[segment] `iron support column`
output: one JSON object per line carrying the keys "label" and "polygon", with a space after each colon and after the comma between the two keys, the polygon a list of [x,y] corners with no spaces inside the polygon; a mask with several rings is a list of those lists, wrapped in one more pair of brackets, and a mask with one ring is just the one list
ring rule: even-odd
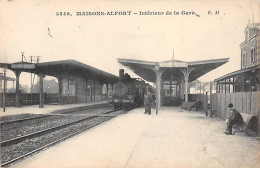
{"label": "iron support column", "polygon": [[206,110],[206,116],[208,116],[208,92],[206,92],[206,98],[205,102]]}
{"label": "iron support column", "polygon": [[161,89],[161,76],[163,72],[163,71],[160,70],[159,66],[155,66],[156,78],[156,114],[158,114],[158,111],[161,105],[160,91]]}
{"label": "iron support column", "polygon": [[93,100],[92,98],[93,94],[93,90],[91,89],[93,89],[92,80],[88,82],[88,83],[90,87],[90,102],[94,101]]}
{"label": "iron support column", "polygon": [[94,98],[94,102],[96,102],[96,84],[94,80],[93,83],[93,90]]}
{"label": "iron support column", "polygon": [[40,99],[39,104],[39,108],[44,108],[44,100],[43,85],[43,80],[45,76],[44,74],[40,74],[38,75],[40,79],[39,85],[40,83],[39,87],[40,97],[39,101]]}
{"label": "iron support column", "polygon": [[58,80],[59,87],[58,92],[58,103],[59,105],[63,104],[62,97],[62,89],[63,77],[59,77]]}
{"label": "iron support column", "polygon": [[109,96],[108,91],[109,90],[108,87],[109,84],[106,84],[106,96],[108,99],[108,94]]}
{"label": "iron support column", "polygon": [[201,94],[201,81],[200,84],[200,93],[198,94]]}
{"label": "iron support column", "polygon": [[74,83],[75,91],[75,96],[76,100],[75,98],[75,103],[78,103],[78,88],[79,88],[77,80],[75,79],[74,81],[75,85]]}
{"label": "iron support column", "polygon": [[0,80],[0,93],[4,92],[3,91],[2,86],[2,80]]}
{"label": "iron support column", "polygon": [[212,97],[213,99],[212,94],[213,86],[213,82],[210,81],[210,117],[213,117],[212,113],[212,109],[213,103],[212,105],[213,102]]}
{"label": "iron support column", "polygon": [[185,102],[188,102],[188,74],[185,74]]}
{"label": "iron support column", "polygon": [[185,102],[188,102],[188,81],[189,75],[193,69],[194,68],[189,69],[187,68],[188,69],[184,69],[180,70],[182,71],[184,75],[185,85]]}
{"label": "iron support column", "polygon": [[231,82],[229,77],[228,82],[229,86],[228,90],[229,88],[229,94],[231,91]]}
{"label": "iron support column", "polygon": [[21,72],[22,71],[15,71],[16,79],[16,101],[15,105],[16,103],[15,107],[20,107],[21,103],[20,105],[20,99],[19,84],[19,79]]}
{"label": "iron support column", "polygon": [[180,86],[181,84],[181,98],[183,101],[184,97],[184,81],[181,81]]}
{"label": "iron support column", "polygon": [[6,82],[7,84],[6,77],[6,69],[4,72],[4,84],[3,97],[3,112],[5,112],[5,108],[6,100],[5,96],[6,92]]}
{"label": "iron support column", "polygon": [[85,94],[86,98],[85,96],[86,102],[87,104],[88,100],[88,80],[85,80],[85,84],[86,88],[85,90]]}

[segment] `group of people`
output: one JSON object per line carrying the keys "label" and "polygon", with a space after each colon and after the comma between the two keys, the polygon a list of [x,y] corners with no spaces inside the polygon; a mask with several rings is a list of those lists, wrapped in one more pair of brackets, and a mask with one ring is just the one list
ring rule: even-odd
{"label": "group of people", "polygon": [[155,110],[155,103],[156,105],[155,99],[156,99],[154,94],[148,91],[148,93],[144,95],[144,103],[145,111],[144,113],[148,115],[151,115],[151,108],[153,107]]}

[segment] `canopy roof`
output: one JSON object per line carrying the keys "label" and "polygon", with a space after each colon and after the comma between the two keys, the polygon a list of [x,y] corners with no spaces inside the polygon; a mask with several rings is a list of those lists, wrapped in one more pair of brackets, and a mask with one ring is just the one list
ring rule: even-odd
{"label": "canopy roof", "polygon": [[163,77],[168,77],[172,76],[176,78],[183,78],[184,76],[182,72],[182,70],[189,69],[187,70],[192,70],[190,73],[189,78],[189,82],[193,81],[209,72],[226,63],[229,61],[229,58],[217,59],[207,60],[188,62],[177,60],[172,60],[159,62],[147,61],[139,60],[127,59],[117,58],[118,62],[123,65],[129,68],[135,73],[147,81],[152,82],[156,82],[155,68],[158,67],[164,70],[162,78]]}
{"label": "canopy roof", "polygon": [[60,60],[62,61],[42,62],[44,63],[33,64],[24,62],[20,62],[11,64],[2,63],[1,62],[0,67],[10,69],[14,71],[20,70],[18,71],[20,71],[38,74],[42,74],[50,76],[59,77],[65,75],[73,77],[80,77],[84,79],[91,80],[96,80],[102,83],[105,83],[118,82],[118,76],[111,74],[93,67],[75,60]]}
{"label": "canopy roof", "polygon": [[258,65],[251,67],[242,69],[229,73],[214,80],[214,82],[217,82],[225,80],[230,78],[233,77],[237,76],[241,74],[248,73],[256,73],[258,72],[259,74],[260,69],[260,65]]}

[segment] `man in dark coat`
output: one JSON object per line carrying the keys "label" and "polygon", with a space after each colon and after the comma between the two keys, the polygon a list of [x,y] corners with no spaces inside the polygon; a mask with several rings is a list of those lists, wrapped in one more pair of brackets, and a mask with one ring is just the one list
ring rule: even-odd
{"label": "man in dark coat", "polygon": [[152,106],[155,110],[156,106],[156,97],[154,93],[152,95]]}
{"label": "man in dark coat", "polygon": [[230,109],[231,114],[227,121],[227,126],[226,133],[227,135],[231,135],[232,133],[232,128],[234,124],[236,124],[240,125],[244,123],[243,119],[241,115],[237,110],[233,108],[233,104],[231,102],[228,106],[229,111]]}
{"label": "man in dark coat", "polygon": [[146,103],[147,103],[147,111],[148,115],[151,115],[152,99],[152,94],[148,91]]}
{"label": "man in dark coat", "polygon": [[145,112],[143,113],[147,114],[148,113],[147,102],[147,95],[145,93],[144,98],[144,104]]}

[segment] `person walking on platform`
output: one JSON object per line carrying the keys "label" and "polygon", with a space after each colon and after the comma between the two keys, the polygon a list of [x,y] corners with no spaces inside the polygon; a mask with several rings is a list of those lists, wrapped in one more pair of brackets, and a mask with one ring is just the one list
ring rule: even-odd
{"label": "person walking on platform", "polygon": [[231,135],[232,133],[232,128],[234,124],[239,124],[239,125],[244,123],[244,121],[241,115],[237,110],[233,108],[233,104],[231,102],[228,106],[228,110],[229,109],[231,113],[230,117],[227,120],[227,128],[225,132],[227,135]]}
{"label": "person walking on platform", "polygon": [[156,97],[154,93],[152,95],[152,106],[155,110],[156,106]]}
{"label": "person walking on platform", "polygon": [[152,94],[148,91],[146,103],[147,103],[147,109],[148,115],[151,115],[151,111],[152,103],[153,99],[152,101]]}
{"label": "person walking on platform", "polygon": [[147,106],[147,95],[145,93],[144,98],[144,104],[145,112],[143,113],[147,114],[148,113]]}

